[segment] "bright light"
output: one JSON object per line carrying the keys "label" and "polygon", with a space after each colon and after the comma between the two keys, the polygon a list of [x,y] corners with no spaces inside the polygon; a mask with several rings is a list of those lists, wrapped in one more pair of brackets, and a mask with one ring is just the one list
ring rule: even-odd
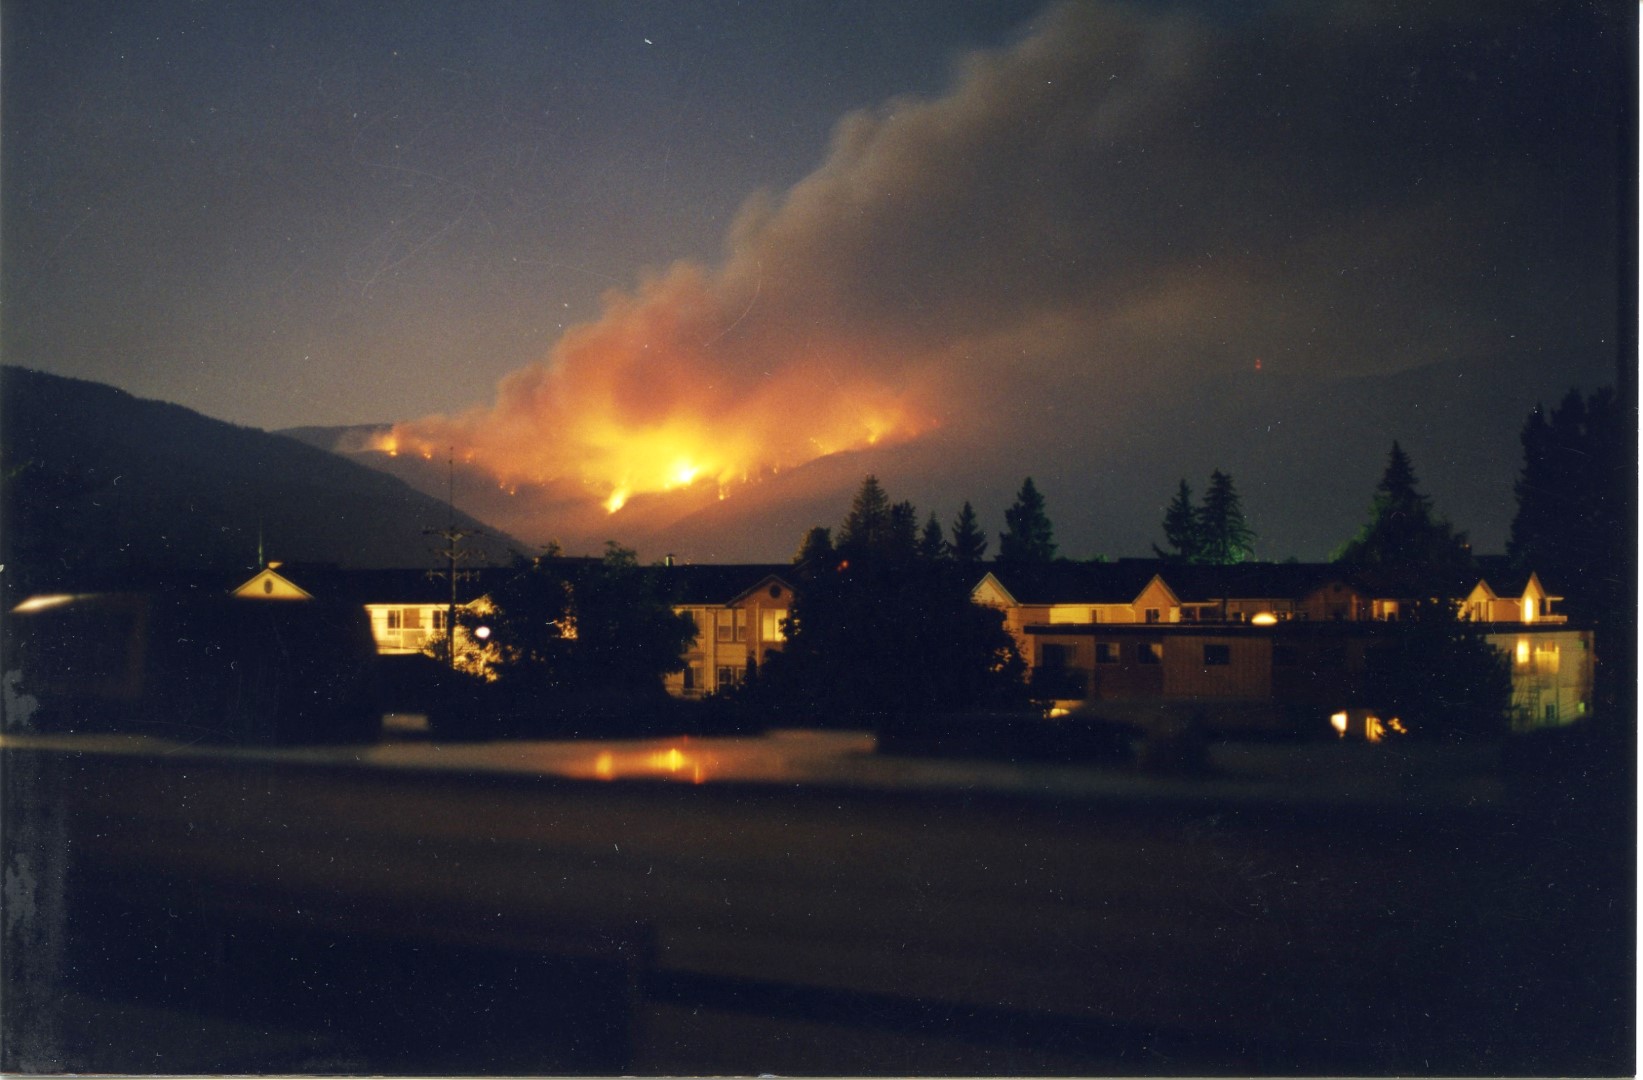
{"label": "bright light", "polygon": [[1266,626],[1275,625],[1278,621],[1276,615],[1270,612],[1261,612],[1254,615],[1250,620],[1253,625]]}
{"label": "bright light", "polygon": [[1365,718],[1365,739],[1371,743],[1378,743],[1384,738],[1385,730],[1379,718],[1371,715]]}
{"label": "bright light", "polygon": [[491,629],[485,625],[481,625],[476,628],[473,635],[480,641],[486,641],[491,635]]}
{"label": "bright light", "polygon": [[1536,606],[1533,596],[1525,595],[1522,599],[1522,621],[1526,623],[1530,623],[1534,621],[1536,616]]}
{"label": "bright light", "polygon": [[13,609],[13,613],[25,613],[47,609],[69,603],[75,600],[77,596],[66,594],[52,594],[32,597],[20,603]]}
{"label": "bright light", "polygon": [[1331,715],[1330,720],[1331,724],[1341,737],[1345,737],[1348,725],[1348,714],[1344,711],[1340,711]]}
{"label": "bright light", "polygon": [[1530,661],[1530,641],[1526,638],[1519,638],[1516,643],[1515,656],[1517,665],[1527,665]]}
{"label": "bright light", "polygon": [[611,494],[604,504],[608,512],[613,514],[620,510],[626,503],[629,493],[626,489],[618,489]]}

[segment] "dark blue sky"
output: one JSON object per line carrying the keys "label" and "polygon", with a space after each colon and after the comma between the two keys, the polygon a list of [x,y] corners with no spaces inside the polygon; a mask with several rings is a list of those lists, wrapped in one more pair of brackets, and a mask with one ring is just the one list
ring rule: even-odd
{"label": "dark blue sky", "polygon": [[[406,444],[463,445],[511,503],[470,507],[529,538],[617,536],[709,558],[786,557],[798,534],[865,471],[947,520],[970,498],[992,531],[1023,474],[1037,477],[1068,556],[1143,554],[1177,479],[1232,471],[1269,557],[1321,557],[1357,524],[1391,440],[1402,440],[1438,505],[1488,551],[1504,543],[1521,421],[1533,403],[1612,379],[1619,340],[1623,111],[1634,24],[1595,5],[1253,5],[1231,19],[1217,5],[961,3],[110,3],[10,0],[1,9],[4,109],[2,349],[7,362],[100,381],[260,428],[407,420]],[[773,467],[783,479],[721,502],[713,496]],[[724,507],[756,504],[768,515],[731,522]]]}

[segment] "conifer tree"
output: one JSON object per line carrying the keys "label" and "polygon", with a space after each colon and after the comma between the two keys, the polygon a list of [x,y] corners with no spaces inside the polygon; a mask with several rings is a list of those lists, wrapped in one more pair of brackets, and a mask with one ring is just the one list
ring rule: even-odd
{"label": "conifer tree", "polygon": [[961,565],[967,566],[982,562],[989,544],[977,522],[977,518],[971,503],[966,501],[951,528],[952,539],[950,547],[953,559]]}
{"label": "conifer tree", "polygon": [[1154,550],[1160,557],[1180,562],[1195,563],[1201,561],[1202,551],[1198,513],[1192,504],[1190,488],[1182,478],[1175,497],[1166,509],[1162,525],[1166,541],[1173,548],[1173,552],[1165,552],[1154,545]]}
{"label": "conifer tree", "polygon": [[923,528],[918,545],[918,555],[926,561],[938,561],[948,558],[950,553],[939,521],[935,513],[931,512]]}
{"label": "conifer tree", "polygon": [[1381,587],[1411,599],[1457,588],[1476,571],[1464,533],[1457,533],[1448,521],[1434,516],[1429,498],[1418,490],[1416,475],[1408,455],[1394,442],[1383,474],[1376,487],[1368,523],[1341,550],[1336,560],[1371,574]]}
{"label": "conifer tree", "polygon": [[1053,537],[1053,529],[1046,512],[1044,499],[1029,476],[1024,481],[1013,505],[1005,513],[1007,530],[1000,535],[999,561],[1015,563],[1047,563],[1054,559],[1056,547]]}
{"label": "conifer tree", "polygon": [[886,538],[890,523],[890,502],[876,476],[869,474],[864,479],[853,500],[851,509],[841,528],[836,546],[837,551],[848,556],[858,556],[881,548]]}
{"label": "conifer tree", "polygon": [[795,565],[810,563],[820,564],[830,559],[834,553],[830,529],[822,526],[814,526],[806,534],[793,559]]}
{"label": "conifer tree", "polygon": [[918,555],[918,530],[916,509],[910,501],[894,503],[890,508],[882,549],[879,553],[887,562],[899,565],[910,561]]}
{"label": "conifer tree", "polygon": [[1217,565],[1229,565],[1247,561],[1253,554],[1254,533],[1245,520],[1240,501],[1231,477],[1217,469],[1213,472],[1201,506],[1196,516],[1197,561]]}

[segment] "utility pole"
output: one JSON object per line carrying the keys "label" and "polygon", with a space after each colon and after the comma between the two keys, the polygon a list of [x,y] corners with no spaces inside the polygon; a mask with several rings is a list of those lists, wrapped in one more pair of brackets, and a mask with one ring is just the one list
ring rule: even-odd
{"label": "utility pole", "polygon": [[[456,621],[458,586],[460,575],[457,569],[458,562],[476,554],[472,549],[459,547],[460,542],[468,537],[481,535],[478,530],[467,530],[459,528],[456,522],[454,504],[454,446],[448,450],[448,485],[447,500],[448,520],[445,529],[425,529],[424,534],[438,536],[445,541],[443,557],[447,567],[443,572],[449,583],[449,598],[446,622],[446,661],[454,671],[457,666],[456,639]],[[438,577],[442,571],[430,571],[430,577]]]}

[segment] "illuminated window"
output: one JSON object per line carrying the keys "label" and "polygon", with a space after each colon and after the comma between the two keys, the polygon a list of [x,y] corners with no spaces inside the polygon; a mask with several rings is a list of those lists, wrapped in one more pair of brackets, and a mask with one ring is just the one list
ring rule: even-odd
{"label": "illuminated window", "polygon": [[1156,665],[1162,663],[1163,647],[1162,642],[1145,642],[1138,645],[1137,652],[1138,663],[1145,665]]}
{"label": "illuminated window", "polygon": [[1120,661],[1118,644],[1109,642],[1097,642],[1095,646],[1095,663],[1100,664],[1116,664]]}
{"label": "illuminated window", "polygon": [[1203,649],[1203,663],[1205,667],[1216,666],[1226,666],[1230,664],[1230,646],[1225,644],[1204,644]]}
{"label": "illuminated window", "polygon": [[1515,661],[1517,665],[1522,666],[1527,665],[1530,661],[1530,644],[1527,638],[1519,638],[1516,643],[1515,652]]}
{"label": "illuminated window", "polygon": [[421,608],[408,607],[402,610],[402,625],[404,629],[412,630],[421,629]]}
{"label": "illuminated window", "polygon": [[785,641],[785,628],[787,620],[786,613],[779,610],[767,610],[761,611],[760,639],[766,643],[779,643]]}

